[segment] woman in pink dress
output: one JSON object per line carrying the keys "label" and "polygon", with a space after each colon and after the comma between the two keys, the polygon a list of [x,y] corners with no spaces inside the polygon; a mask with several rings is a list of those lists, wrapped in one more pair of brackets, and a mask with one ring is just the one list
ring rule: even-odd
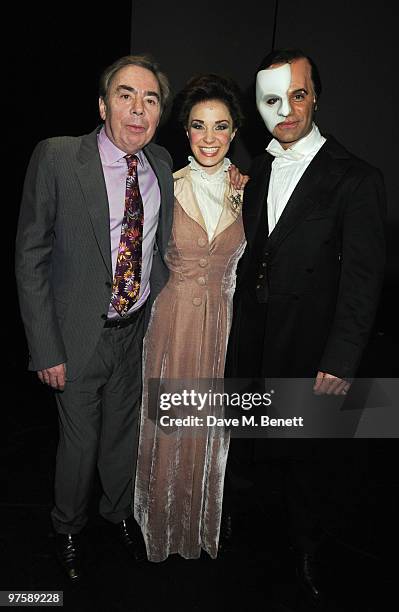
{"label": "woman in pink dress", "polygon": [[[182,95],[181,120],[187,135],[192,153],[188,165],[174,174],[174,221],[166,258],[170,272],[169,281],[155,301],[144,343],[143,369],[144,389],[135,490],[134,511],[145,540],[149,561],[163,561],[169,554],[178,553],[186,558],[199,558],[202,548],[213,558],[217,556],[222,507],[224,478],[230,435],[224,428],[211,426],[192,427],[187,425],[163,426],[161,418],[172,413],[154,408],[148,382],[155,378],[159,397],[160,389],[168,389],[169,380],[196,380],[197,388],[216,389],[223,376],[228,337],[230,331],[236,267],[245,247],[245,240],[241,215],[242,192],[231,187],[228,170],[230,163],[226,155],[242,119],[236,87],[232,82],[216,75],[204,75],[190,80]],[[223,408],[214,408],[214,414],[221,415]]]}

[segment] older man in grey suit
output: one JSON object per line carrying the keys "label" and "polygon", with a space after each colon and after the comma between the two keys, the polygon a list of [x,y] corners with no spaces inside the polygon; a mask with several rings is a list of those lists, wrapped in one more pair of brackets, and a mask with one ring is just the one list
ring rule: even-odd
{"label": "older man in grey suit", "polygon": [[126,547],[136,559],[142,554],[135,540],[131,508],[132,486],[136,456],[137,425],[141,391],[141,358],[142,338],[151,303],[167,280],[167,269],[163,259],[171,230],[173,203],[173,187],[170,156],[166,150],[151,143],[169,93],[168,80],[151,59],[144,56],[126,56],[113,63],[101,76],[99,107],[104,126],[85,136],[52,138],[39,143],[32,156],[26,176],[17,236],[16,271],[21,311],[29,348],[30,369],[38,372],[39,379],[55,389],[59,413],[60,431],[55,484],[55,504],[51,517],[57,536],[58,556],[72,581],[80,577],[79,534],[87,521],[87,510],[94,473],[98,466],[103,489],[99,512],[113,524]]}

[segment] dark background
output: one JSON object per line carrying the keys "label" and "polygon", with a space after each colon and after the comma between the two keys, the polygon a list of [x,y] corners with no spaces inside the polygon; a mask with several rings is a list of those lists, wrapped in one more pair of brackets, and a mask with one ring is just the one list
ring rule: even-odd
{"label": "dark background", "polygon": [[[362,367],[365,376],[398,377],[398,335],[396,294],[399,262],[395,130],[396,109],[393,105],[393,83],[397,81],[393,49],[393,17],[384,3],[337,0],[333,2],[278,0],[259,2],[247,0],[237,8],[227,2],[175,3],[136,1],[92,7],[89,16],[83,12],[85,2],[47,7],[31,4],[10,6],[4,29],[9,33],[3,71],[5,109],[2,130],[6,170],[3,179],[3,302],[5,312],[1,328],[3,352],[3,408],[0,418],[0,475],[2,483],[0,498],[0,588],[61,588],[58,574],[49,581],[44,572],[55,572],[49,546],[40,539],[50,530],[48,516],[52,501],[52,487],[57,437],[57,418],[51,390],[41,386],[34,374],[27,372],[27,351],[17,303],[13,269],[15,231],[24,176],[32,148],[45,137],[88,133],[98,124],[97,83],[101,71],[116,58],[131,52],[152,52],[170,78],[175,94],[193,73],[214,71],[236,79],[244,94],[246,122],[230,156],[244,170],[248,170],[251,158],[265,149],[269,137],[254,105],[253,78],[261,58],[274,46],[298,46],[316,59],[324,85],[316,120],[322,132],[331,133],[352,152],[380,168],[384,174],[388,196],[388,261],[382,296],[376,322]],[[345,555],[363,568],[363,560],[384,560],[391,536],[396,536],[394,498],[398,489],[396,440],[341,440],[341,449],[347,443],[355,445],[358,469],[357,487],[343,491],[337,513],[345,509],[341,524],[336,526],[335,541],[345,546]],[[173,108],[169,120],[160,130],[156,139],[170,150],[177,169],[186,163],[187,149],[183,133],[175,123]],[[254,577],[265,560],[255,555],[252,559],[252,589],[259,590]],[[265,505],[273,500],[278,483],[274,483],[272,474]],[[157,609],[150,607],[115,607],[109,602],[106,609]],[[92,609],[89,604],[80,608],[75,601],[74,610]],[[340,451],[335,446],[336,462],[340,462]],[[183,563],[182,574],[192,565]],[[248,582],[240,583],[245,592]]]}
{"label": "dark background", "polygon": [[[243,91],[246,121],[231,150],[231,157],[245,172],[249,167],[251,158],[264,150],[270,138],[254,106],[253,78],[261,58],[274,46],[298,46],[315,58],[324,84],[316,120],[322,132],[331,133],[352,152],[380,168],[384,174],[388,197],[388,260],[378,331],[389,334],[396,342],[397,335],[395,290],[399,271],[399,250],[397,246],[399,212],[396,173],[395,137],[397,132],[393,102],[395,75],[393,47],[393,17],[385,5],[382,11],[375,2],[358,0],[321,3],[316,1],[270,0],[261,3],[249,0],[238,11],[222,2],[207,0],[191,6],[175,3],[173,11],[167,3],[136,0],[118,5],[118,9],[94,16],[83,13],[80,3],[69,3],[66,11],[37,6],[11,7],[7,23],[12,43],[7,47],[4,79],[5,119],[3,130],[7,163],[3,226],[7,229],[2,244],[5,249],[6,303],[13,313],[18,313],[12,264],[15,232],[24,175],[33,148],[40,139],[57,135],[77,135],[90,132],[98,123],[97,83],[102,70],[117,57],[130,52],[148,52],[154,55],[170,78],[173,92],[177,93],[193,73],[211,71],[226,74],[235,79]],[[175,170],[185,164],[188,151],[183,131],[175,122],[173,107],[168,122],[160,128],[156,140],[167,147],[175,160]],[[7,348],[7,366],[20,372],[26,362],[23,331],[17,314],[2,330]],[[398,373],[392,360],[392,368],[374,374],[389,376]]]}

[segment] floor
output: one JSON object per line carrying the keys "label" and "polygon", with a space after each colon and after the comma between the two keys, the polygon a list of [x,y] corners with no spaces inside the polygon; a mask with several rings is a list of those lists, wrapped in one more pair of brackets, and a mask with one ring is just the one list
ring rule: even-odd
{"label": "floor", "polygon": [[[237,610],[304,611],[312,609],[298,588],[284,511],[278,470],[272,460],[266,467],[264,458],[253,463],[253,487],[248,489],[236,514],[234,550],[213,561],[205,554],[198,560],[186,560],[174,555],[161,564],[148,563],[133,564],[114,539],[109,526],[97,513],[97,503],[100,493],[99,483],[95,484],[89,523],[84,534],[87,574],[86,580],[79,586],[69,584],[54,557],[54,541],[49,518],[52,501],[52,486],[57,437],[57,420],[52,395],[29,374],[22,374],[23,403],[18,408],[10,403],[3,414],[3,425],[14,434],[1,448],[1,476],[3,484],[0,507],[0,553],[1,559],[0,590],[61,590],[64,595],[64,609],[84,612],[93,610],[152,612],[164,606],[174,610]],[[394,567],[396,518],[395,494],[399,492],[398,479],[394,468],[396,456],[395,440],[375,441],[352,441],[367,460],[367,479],[354,501],[345,487],[341,490],[338,509],[334,508],[335,520],[330,521],[318,556],[328,600],[324,608],[327,612],[378,612],[390,609],[389,599],[397,590]]]}

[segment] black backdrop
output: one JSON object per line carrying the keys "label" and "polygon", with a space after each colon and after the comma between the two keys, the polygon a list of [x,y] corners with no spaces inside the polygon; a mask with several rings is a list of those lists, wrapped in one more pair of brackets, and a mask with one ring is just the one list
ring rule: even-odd
{"label": "black backdrop", "polygon": [[[321,129],[334,135],[353,152],[381,169],[386,181],[389,209],[388,240],[388,260],[384,292],[379,315],[380,329],[396,343],[397,335],[395,291],[399,268],[399,251],[397,245],[399,214],[394,141],[396,128],[393,101],[395,74],[393,47],[393,18],[387,9],[370,0],[337,0],[330,2],[284,0],[246,1],[239,11],[227,2],[207,0],[197,3],[172,3],[125,0],[114,10],[89,14],[82,12],[83,3],[69,2],[66,8],[46,8],[42,5],[10,6],[7,23],[9,38],[4,66],[5,118],[2,129],[6,166],[3,213],[3,246],[5,266],[4,293],[11,325],[2,326],[1,333],[7,348],[6,362],[9,375],[18,378],[18,372],[26,365],[26,352],[15,292],[13,269],[14,236],[24,174],[33,147],[41,139],[56,135],[76,135],[91,131],[98,122],[97,99],[97,82],[102,69],[117,57],[130,52],[150,52],[156,57],[171,79],[173,91],[177,92],[193,72],[212,71],[228,74],[238,82],[245,96],[246,123],[232,150],[232,158],[244,169],[248,168],[251,157],[263,150],[269,138],[254,106],[253,79],[256,66],[275,41],[275,46],[299,46],[316,58],[324,83],[317,120]],[[185,163],[187,152],[185,138],[172,117],[159,131],[157,140],[168,147],[174,158],[176,168]],[[397,372],[394,368],[385,372],[387,376]]]}

